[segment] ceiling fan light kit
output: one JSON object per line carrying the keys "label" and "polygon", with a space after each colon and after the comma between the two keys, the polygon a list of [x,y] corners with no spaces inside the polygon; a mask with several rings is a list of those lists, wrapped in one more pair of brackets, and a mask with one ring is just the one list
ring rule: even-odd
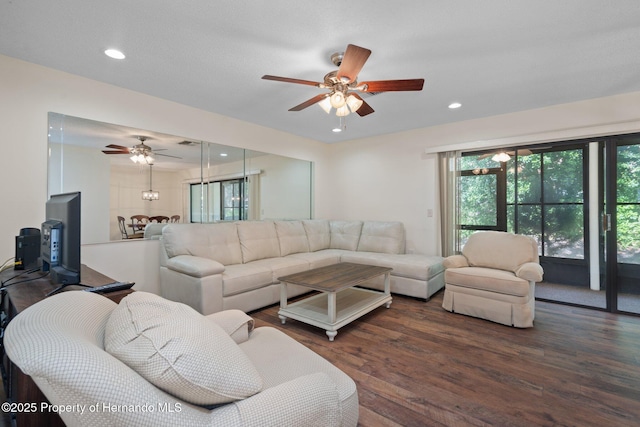
{"label": "ceiling fan light kit", "polygon": [[[134,136],[141,142],[133,147],[128,147],[112,144],[106,146],[106,148],[110,148],[112,150],[103,150],[103,154],[131,154],[130,160],[136,164],[145,165],[151,165],[154,163],[156,155],[180,159],[180,157],[168,155],[169,154],[158,154],[153,152],[152,148],[144,143],[149,138],[142,136]],[[163,151],[166,149],[160,149],[159,151]]]}
{"label": "ceiling fan light kit", "polygon": [[141,154],[135,154],[129,158],[135,163],[138,164],[147,164],[151,165],[154,163],[154,159],[151,155],[147,154]]}
{"label": "ceiling fan light kit", "polygon": [[330,89],[329,93],[318,95],[292,108],[288,111],[300,111],[317,103],[328,115],[334,107],[337,116],[342,118],[353,112],[362,117],[375,112],[356,92],[368,93],[394,91],[422,91],[425,79],[370,81],[358,84],[357,77],[371,53],[369,49],[349,44],[344,53],[334,53],[331,57],[332,63],[340,68],[326,74],[322,83],[298,79],[268,75],[264,75],[262,79],[313,86],[322,89]]}
{"label": "ceiling fan light kit", "polygon": [[344,106],[346,102],[346,98],[343,92],[338,90],[333,93],[330,97],[330,103],[333,108],[338,109]]}
{"label": "ceiling fan light kit", "polygon": [[498,162],[506,162],[510,160],[512,158],[505,152],[499,152],[492,157],[492,160]]}

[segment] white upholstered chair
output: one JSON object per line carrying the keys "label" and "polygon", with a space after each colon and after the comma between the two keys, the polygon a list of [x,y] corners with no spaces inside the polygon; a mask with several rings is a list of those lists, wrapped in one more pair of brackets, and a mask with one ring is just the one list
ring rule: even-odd
{"label": "white upholstered chair", "polygon": [[353,380],[326,360],[278,330],[270,327],[253,328],[253,319],[237,309],[203,316],[184,304],[167,301],[155,295],[135,292],[124,298],[119,305],[100,295],[82,291],[66,291],[38,302],[17,315],[8,325],[4,340],[8,356],[25,374],[30,375],[52,405],[73,405],[73,409],[59,414],[66,426],[356,426],[358,418],[358,394]]}
{"label": "white upholstered chair", "polygon": [[532,327],[535,315],[535,283],[543,279],[543,270],[539,263],[537,242],[532,238],[527,236],[495,231],[481,231],[471,235],[463,248],[461,255],[454,255],[444,259],[445,273],[445,292],[443,302],[443,308],[449,311],[476,317],[520,328]]}

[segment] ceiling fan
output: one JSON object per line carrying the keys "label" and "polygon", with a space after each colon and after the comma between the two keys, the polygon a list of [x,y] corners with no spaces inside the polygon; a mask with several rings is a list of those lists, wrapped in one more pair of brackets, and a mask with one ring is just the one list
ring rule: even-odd
{"label": "ceiling fan", "polygon": [[534,153],[529,149],[518,149],[516,150],[511,150],[507,151],[503,150],[494,151],[479,155],[476,159],[480,160],[491,156],[493,161],[502,162],[509,161],[511,157],[515,156],[517,152],[518,156],[526,156]]}
{"label": "ceiling fan", "polygon": [[358,82],[357,77],[371,53],[369,49],[349,44],[344,53],[335,53],[331,56],[331,60],[339,69],[326,74],[322,83],[306,80],[268,75],[264,75],[261,79],[307,85],[329,90],[328,92],[320,94],[292,108],[288,111],[300,111],[317,103],[329,114],[332,108],[336,108],[336,115],[342,117],[347,115],[351,112],[355,112],[362,117],[374,112],[370,105],[366,103],[358,93],[367,93],[371,94],[392,91],[422,91],[425,79],[392,80],[383,80]]}
{"label": "ceiling fan", "polygon": [[155,151],[149,146],[144,143],[149,138],[142,136],[135,136],[141,142],[131,147],[126,147],[114,144],[107,145],[106,148],[110,148],[113,150],[103,150],[103,153],[108,154],[132,154],[130,158],[134,163],[147,164],[153,164],[155,159],[154,156],[163,156],[181,159],[181,157],[157,153],[157,151],[164,151],[167,149],[156,149]]}

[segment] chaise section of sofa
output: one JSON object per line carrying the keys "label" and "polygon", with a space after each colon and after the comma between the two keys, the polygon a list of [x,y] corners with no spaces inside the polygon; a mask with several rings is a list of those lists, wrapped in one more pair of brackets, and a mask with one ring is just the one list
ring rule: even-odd
{"label": "chaise section of sofa", "polygon": [[[392,292],[427,299],[444,286],[442,257],[405,253],[405,233],[403,224],[399,222],[320,220],[299,220],[277,221],[266,220],[207,224],[170,224],[163,228],[160,280],[161,295],[166,298],[185,303],[204,314],[230,309],[239,309],[247,312],[279,302],[280,296],[278,277],[342,262],[349,262],[392,267],[391,280]],[[288,297],[300,295],[308,289],[288,285]],[[365,285],[381,290],[384,283],[374,281]]]}

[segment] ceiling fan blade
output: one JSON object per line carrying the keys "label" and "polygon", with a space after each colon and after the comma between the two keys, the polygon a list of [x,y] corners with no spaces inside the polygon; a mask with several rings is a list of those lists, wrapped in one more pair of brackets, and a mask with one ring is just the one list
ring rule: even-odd
{"label": "ceiling fan blade", "polygon": [[356,112],[359,116],[363,117],[374,112],[373,108],[357,94],[350,91],[350,95],[352,95],[363,102]]}
{"label": "ceiling fan blade", "polygon": [[129,151],[124,151],[120,150],[116,151],[103,150],[102,152],[105,154],[130,154]]}
{"label": "ceiling fan blade", "polygon": [[298,79],[268,75],[264,75],[261,79],[270,80],[284,82],[300,84],[308,85],[317,87],[321,84],[319,83],[307,80]]}
{"label": "ceiling fan blade", "polygon": [[166,157],[169,157],[178,159],[182,159],[182,157],[175,156],[171,155],[163,154],[154,153],[154,155]]}
{"label": "ceiling fan blade", "polygon": [[110,148],[114,149],[123,150],[128,152],[130,148],[114,144],[110,144],[106,146],[106,148]]}
{"label": "ceiling fan blade", "polygon": [[328,96],[330,95],[326,93],[323,94],[317,95],[314,97],[300,104],[289,109],[289,111],[300,111],[304,109],[321,101]]}
{"label": "ceiling fan blade", "polygon": [[419,91],[423,89],[424,79],[408,79],[406,80],[383,80],[375,81],[361,82],[357,85],[360,86],[367,85],[367,89],[362,92],[377,92],[400,91]]}
{"label": "ceiling fan blade", "polygon": [[355,45],[349,44],[347,48],[337,73],[337,78],[344,80],[348,83],[355,81],[360,71],[366,62],[371,53],[370,49],[363,48]]}

